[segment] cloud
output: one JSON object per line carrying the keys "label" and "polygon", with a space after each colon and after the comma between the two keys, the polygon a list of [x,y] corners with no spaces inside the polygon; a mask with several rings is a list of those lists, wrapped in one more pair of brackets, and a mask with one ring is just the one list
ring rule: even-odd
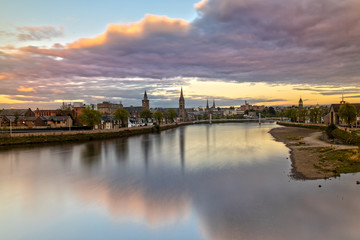
{"label": "cloud", "polygon": [[17,91],[22,92],[32,92],[36,93],[36,90],[33,88],[32,87],[26,88],[24,86],[20,86],[17,90]]}
{"label": "cloud", "polygon": [[159,16],[147,14],[144,19],[138,22],[130,24],[122,25],[110,24],[107,29],[106,32],[94,38],[82,39],[68,45],[69,48],[87,48],[95,46],[104,45],[108,44],[111,45],[118,45],[117,40],[121,39],[123,41],[129,45],[129,41],[138,40],[142,38],[150,37],[155,35],[158,36],[166,35],[179,36],[186,34],[189,24],[187,21],[179,19],[172,19],[165,16]]}
{"label": "cloud", "polygon": [[51,26],[25,26],[23,27],[18,27],[16,28],[18,32],[17,37],[19,41],[37,41],[46,39],[50,39],[63,36],[63,34],[64,28],[61,26],[57,27]]}
{"label": "cloud", "polygon": [[[356,85],[360,79],[360,2],[352,0],[337,1],[333,0],[304,1],[290,0],[285,2],[281,0],[206,0],[195,5],[199,15],[192,23],[179,19],[173,19],[166,16],[147,15],[140,21],[129,24],[110,24],[104,33],[92,38],[82,38],[66,45],[57,44],[49,48],[30,46],[20,48],[17,52],[0,52],[0,76],[11,76],[6,83],[7,90],[28,82],[39,84],[57,83],[65,88],[66,94],[90,92],[95,95],[109,98],[122,95],[117,86],[123,86],[127,89],[143,89],[143,84],[152,89],[178,85],[180,79],[200,79],[204,81],[249,82],[263,82],[271,84],[296,84],[346,86]],[[47,27],[24,27],[18,29],[24,32],[23,40],[47,39],[61,35],[63,28]],[[75,84],[80,78],[81,87],[62,83]],[[136,81],[127,81],[135,78],[142,80]],[[97,79],[104,79],[93,83]]]}

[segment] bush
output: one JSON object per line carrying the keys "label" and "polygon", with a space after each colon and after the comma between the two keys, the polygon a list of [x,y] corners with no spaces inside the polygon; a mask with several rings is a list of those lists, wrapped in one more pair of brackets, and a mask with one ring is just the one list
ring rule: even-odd
{"label": "bush", "polygon": [[331,133],[336,129],[338,128],[333,124],[331,124],[326,128],[326,132],[329,138],[332,139],[334,138],[334,135]]}
{"label": "bush", "polygon": [[331,132],[332,136],[342,140],[344,142],[348,144],[360,145],[360,137],[355,133],[349,133],[345,131],[338,129],[336,129]]}

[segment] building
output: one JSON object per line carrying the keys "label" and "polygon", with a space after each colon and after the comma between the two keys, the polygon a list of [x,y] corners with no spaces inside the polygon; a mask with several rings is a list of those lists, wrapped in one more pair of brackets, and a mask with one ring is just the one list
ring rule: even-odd
{"label": "building", "polygon": [[0,113],[0,120],[1,118],[0,125],[3,126],[11,126],[9,125],[16,126],[26,126],[25,123],[27,118],[31,117],[35,117],[35,113],[29,108],[30,109],[3,109]]}
{"label": "building", "polygon": [[4,109],[0,112],[0,116],[12,116],[20,118],[29,117],[34,117],[35,115],[35,113],[29,108],[27,109]]}
{"label": "building", "polygon": [[124,107],[120,101],[120,104],[112,103],[108,102],[104,102],[102,103],[97,104],[97,108],[99,112],[103,115],[110,115],[115,113],[117,109],[122,108]]}
{"label": "building", "polygon": [[206,109],[206,114],[208,114],[208,116],[211,112],[210,108],[209,107],[208,99],[207,98]]}
{"label": "building", "polygon": [[245,105],[241,105],[240,108],[240,110],[244,112],[247,111],[262,111],[266,108],[265,107],[264,105],[256,106],[258,105],[251,105],[246,101],[245,100]]}
{"label": "building", "polygon": [[73,125],[73,121],[71,117],[69,116],[44,116],[40,118],[44,121],[45,124],[43,124],[52,128],[59,128],[70,127]]}
{"label": "building", "polygon": [[146,89],[144,95],[142,102],[142,107],[144,110],[148,110],[150,109],[149,106],[149,102],[148,97],[146,91]]}
{"label": "building", "polygon": [[[344,98],[342,96],[342,101],[340,101],[340,104],[333,104],[330,106],[330,110],[328,114],[324,117],[324,123],[330,125],[328,124],[333,124],[337,125],[341,124],[345,124],[343,120],[339,117],[338,113],[340,108],[343,104],[345,104]],[[355,103],[351,105],[354,105],[356,108],[358,114],[360,111],[360,103]],[[357,125],[359,115],[358,117],[357,115],[356,120],[353,124],[355,125],[355,124]]]}
{"label": "building", "polygon": [[55,110],[39,110],[39,108],[37,108],[34,112],[36,117],[49,116],[73,116],[73,111],[71,110],[63,110],[59,109]]}
{"label": "building", "polygon": [[181,120],[182,121],[186,121],[187,119],[187,114],[185,108],[185,102],[183,94],[183,91],[181,87],[181,92],[179,100],[179,116]]}
{"label": "building", "polygon": [[300,96],[299,103],[298,105],[300,110],[303,109],[303,101],[301,97]]}

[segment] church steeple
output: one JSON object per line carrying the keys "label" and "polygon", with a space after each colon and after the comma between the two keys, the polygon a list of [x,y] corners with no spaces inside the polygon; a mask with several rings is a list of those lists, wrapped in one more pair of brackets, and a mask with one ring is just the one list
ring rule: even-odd
{"label": "church steeple", "polygon": [[299,109],[302,109],[303,107],[303,101],[301,97],[300,96],[299,105]]}
{"label": "church steeple", "polygon": [[215,109],[216,108],[215,103],[215,99],[213,99],[213,104],[212,108]]}
{"label": "church steeple", "polygon": [[149,102],[148,97],[145,89],[144,96],[142,101],[142,105],[143,109],[149,110]]}
{"label": "church steeple", "polygon": [[345,104],[344,97],[343,93],[342,96],[342,102],[341,100],[340,104]]}
{"label": "church steeple", "polygon": [[147,94],[145,89],[144,96],[143,100],[148,100]]}
{"label": "church steeple", "polygon": [[183,94],[183,90],[181,86],[181,91],[179,101],[179,117],[183,120],[181,121],[185,121],[187,117],[186,111],[185,108],[185,102]]}

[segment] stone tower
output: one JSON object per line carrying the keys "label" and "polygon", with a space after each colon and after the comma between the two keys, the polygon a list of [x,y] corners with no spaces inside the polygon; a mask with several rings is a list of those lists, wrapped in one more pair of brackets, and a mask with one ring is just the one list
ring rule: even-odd
{"label": "stone tower", "polygon": [[182,121],[186,120],[187,116],[185,108],[185,101],[183,95],[183,91],[181,87],[181,92],[179,100],[179,116],[182,120]]}
{"label": "stone tower", "polygon": [[216,107],[215,103],[215,99],[213,99],[213,104],[212,109],[215,109]]}
{"label": "stone tower", "polygon": [[149,110],[149,101],[147,96],[146,89],[144,95],[142,102],[142,105],[143,109]]}
{"label": "stone tower", "polygon": [[301,97],[300,96],[299,105],[299,109],[302,109],[303,107],[303,101]]}

